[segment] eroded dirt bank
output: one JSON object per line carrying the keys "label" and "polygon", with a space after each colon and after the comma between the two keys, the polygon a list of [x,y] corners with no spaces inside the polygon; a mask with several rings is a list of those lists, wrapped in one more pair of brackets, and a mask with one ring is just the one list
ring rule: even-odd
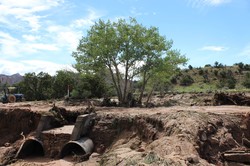
{"label": "eroded dirt bank", "polygon": [[[95,125],[89,135],[95,144],[94,153],[90,156],[88,161],[76,160],[67,162],[67,164],[91,165],[164,165],[222,165],[226,164],[222,156],[223,152],[237,148],[243,150],[247,149],[249,145],[242,140],[250,139],[250,120],[248,112],[248,107],[224,106],[222,107],[179,107],[144,109],[136,108],[131,109],[119,108],[97,108],[95,121]],[[40,112],[36,110],[15,107],[14,109],[1,108],[0,116],[1,120],[6,119],[0,122],[0,134],[5,136],[0,138],[1,145],[0,152],[1,164],[7,164],[18,165],[28,163],[35,165],[45,165],[49,163],[53,166],[63,161],[56,158],[46,159],[45,162],[39,162],[27,160],[17,160],[13,158],[24,139],[21,133],[27,138],[31,131],[34,131],[39,121],[41,115],[44,111]],[[69,112],[69,118],[82,112],[78,110],[65,107],[64,116]],[[235,163],[226,163],[228,164],[235,165]]]}
{"label": "eroded dirt bank", "polygon": [[226,114],[217,114],[192,111],[175,111],[177,112],[163,113],[158,113],[151,115],[135,115],[125,114],[117,116],[116,114],[103,114],[100,116],[96,126],[93,131],[92,136],[97,145],[103,144],[103,146],[107,148],[100,161],[101,164],[106,165],[135,165],[139,163],[141,164],[164,165],[197,165],[220,164],[224,163],[221,153],[236,148],[247,148],[242,143],[242,138],[244,137],[249,138],[249,119],[244,115],[236,114],[232,115]]}

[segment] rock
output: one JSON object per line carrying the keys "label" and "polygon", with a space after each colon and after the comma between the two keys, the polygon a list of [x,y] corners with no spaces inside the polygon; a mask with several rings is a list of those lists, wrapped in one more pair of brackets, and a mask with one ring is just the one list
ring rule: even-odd
{"label": "rock", "polygon": [[10,146],[10,142],[9,144],[8,142],[4,144],[5,147],[9,147]]}
{"label": "rock", "polygon": [[214,134],[216,132],[216,128],[211,124],[208,124],[207,130],[209,134]]}
{"label": "rock", "polygon": [[141,147],[141,148],[138,149],[137,152],[144,152],[145,150],[145,149]]}
{"label": "rock", "polygon": [[250,148],[250,140],[249,140],[246,138],[242,138],[243,145],[247,147],[248,148]]}
{"label": "rock", "polygon": [[219,140],[217,138],[213,137],[212,137],[209,139],[210,143],[214,145],[215,144],[219,144]]}
{"label": "rock", "polygon": [[103,154],[106,148],[105,147],[102,143],[100,146],[96,148],[97,153],[102,154]]}
{"label": "rock", "polygon": [[136,148],[140,148],[138,147],[140,146],[142,142],[140,140],[136,140],[131,144],[130,148],[133,150],[138,149]]}
{"label": "rock", "polygon": [[193,154],[189,156],[185,159],[191,164],[195,164],[199,163],[199,157],[196,155]]}
{"label": "rock", "polygon": [[92,158],[96,158],[100,156],[100,154],[98,153],[94,153],[96,152],[92,153],[90,156],[90,160]]}
{"label": "rock", "polygon": [[202,138],[199,138],[203,141],[206,141],[207,139],[207,137],[206,132],[202,132],[201,136],[200,137]]}

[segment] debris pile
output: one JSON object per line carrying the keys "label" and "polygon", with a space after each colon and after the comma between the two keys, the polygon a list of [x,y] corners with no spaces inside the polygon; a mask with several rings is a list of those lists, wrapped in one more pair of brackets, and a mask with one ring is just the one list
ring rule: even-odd
{"label": "debris pile", "polygon": [[214,98],[214,105],[233,105],[246,106],[250,106],[250,97],[245,95],[244,93],[229,94],[225,93],[215,93]]}

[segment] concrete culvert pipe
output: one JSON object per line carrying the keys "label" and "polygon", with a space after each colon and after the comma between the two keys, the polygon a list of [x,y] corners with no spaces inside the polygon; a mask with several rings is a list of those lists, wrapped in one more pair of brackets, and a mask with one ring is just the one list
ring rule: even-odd
{"label": "concrete culvert pipe", "polygon": [[38,156],[44,156],[44,150],[42,142],[38,140],[35,138],[29,138],[31,139],[27,139],[21,146],[18,151],[16,155],[16,158],[24,158]]}
{"label": "concrete culvert pipe", "polygon": [[94,146],[93,141],[90,139],[86,137],[84,137],[76,141],[70,141],[66,144],[64,146],[61,151],[60,156],[62,158],[66,157],[64,156],[81,155],[88,154],[93,152]]}

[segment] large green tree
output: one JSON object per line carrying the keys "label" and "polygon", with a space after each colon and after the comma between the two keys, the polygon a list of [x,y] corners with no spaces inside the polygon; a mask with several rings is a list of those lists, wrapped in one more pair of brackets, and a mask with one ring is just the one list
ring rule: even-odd
{"label": "large green tree", "polygon": [[66,96],[68,92],[69,89],[70,93],[76,83],[77,78],[77,74],[71,71],[64,70],[60,70],[56,73],[53,85],[53,97],[56,98],[61,98]]}
{"label": "large green tree", "polygon": [[82,38],[76,51],[72,54],[76,61],[75,67],[78,71],[86,73],[90,72],[94,73],[106,69],[110,72],[113,84],[116,90],[119,101],[123,104],[127,104],[127,96],[132,90],[132,80],[137,79],[142,79],[141,95],[145,91],[145,87],[149,83],[150,79],[168,76],[178,65],[187,62],[184,56],[180,55],[179,51],[171,50],[173,42],[160,35],[157,27],[146,27],[138,23],[135,19],[132,18],[128,21],[120,19],[116,22],[106,21],[100,20],[93,25],[85,37]]}
{"label": "large green tree", "polygon": [[80,98],[84,99],[96,97],[100,98],[107,94],[107,87],[103,77],[102,77],[98,74],[91,74],[87,73],[87,74],[82,73],[78,73],[77,75],[77,79],[73,88],[72,95],[73,98]]}
{"label": "large green tree", "polygon": [[50,99],[52,94],[53,88],[52,90],[53,81],[53,77],[51,76],[47,73],[41,72],[36,75],[33,71],[33,73],[26,73],[22,82],[21,81],[18,85],[20,88],[21,92],[25,94],[25,99],[28,100],[41,100]]}

